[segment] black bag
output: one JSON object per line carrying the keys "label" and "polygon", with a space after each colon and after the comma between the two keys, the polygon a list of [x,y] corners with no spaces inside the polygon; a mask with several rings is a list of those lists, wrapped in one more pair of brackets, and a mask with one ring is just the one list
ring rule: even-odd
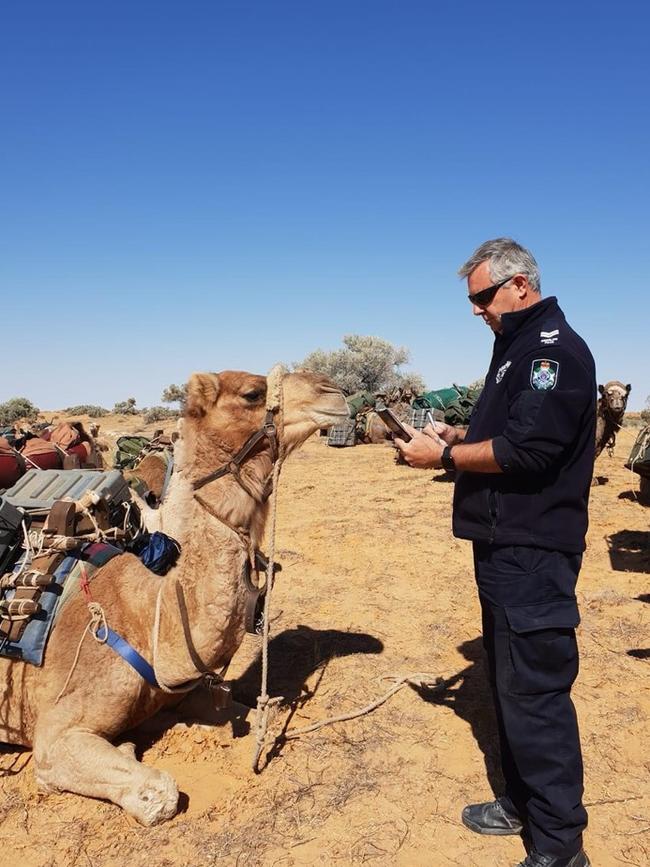
{"label": "black bag", "polygon": [[24,520],[26,528],[29,524],[29,517],[2,497],[0,497],[0,576],[9,569],[23,541],[23,534],[22,525]]}

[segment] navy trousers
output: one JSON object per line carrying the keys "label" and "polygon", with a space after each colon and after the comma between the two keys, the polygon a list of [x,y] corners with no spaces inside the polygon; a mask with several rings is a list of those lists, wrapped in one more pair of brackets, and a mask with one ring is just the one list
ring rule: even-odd
{"label": "navy trousers", "polygon": [[482,611],[483,637],[499,732],[502,767],[508,796],[526,823],[535,849],[546,855],[571,857],[582,849],[582,833],[587,823],[587,814],[582,804],[583,768],[576,713],[569,693],[578,672],[578,653],[574,629],[579,623],[575,589],[582,556],[522,546],[502,546],[474,543],[475,571]]}

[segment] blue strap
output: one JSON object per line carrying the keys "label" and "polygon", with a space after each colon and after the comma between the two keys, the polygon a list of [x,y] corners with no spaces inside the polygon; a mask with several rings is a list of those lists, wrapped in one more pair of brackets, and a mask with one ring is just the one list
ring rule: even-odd
{"label": "blue strap", "polygon": [[155,688],[160,688],[153,667],[124,639],[110,628],[107,628],[107,636],[105,636],[104,629],[102,625],[97,631],[96,635],[99,640],[106,643],[144,678],[149,684]]}

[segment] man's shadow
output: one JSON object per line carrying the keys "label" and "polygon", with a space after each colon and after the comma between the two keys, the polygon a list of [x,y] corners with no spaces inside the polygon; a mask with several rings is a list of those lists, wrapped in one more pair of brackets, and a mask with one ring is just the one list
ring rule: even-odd
{"label": "man's shadow", "polygon": [[484,653],[482,637],[462,642],[458,649],[470,664],[435,687],[416,687],[415,689],[425,701],[448,707],[462,719],[469,723],[473,735],[479,748],[483,754],[488,781],[496,798],[504,793],[505,787],[500,765],[499,738],[491,689],[484,660]]}

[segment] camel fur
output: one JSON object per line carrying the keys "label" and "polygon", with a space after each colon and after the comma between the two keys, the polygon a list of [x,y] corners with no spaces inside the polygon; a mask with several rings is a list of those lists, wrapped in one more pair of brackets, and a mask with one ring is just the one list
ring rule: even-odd
{"label": "camel fur", "polygon": [[631,384],[624,385],[621,381],[609,381],[604,386],[599,384],[598,389],[601,396],[597,403],[596,439],[595,446],[595,457],[598,457],[605,447],[614,448],[616,436],[621,427],[627,404],[628,397],[631,390]]}
{"label": "camel fur", "polygon": [[[241,467],[249,494],[230,474],[209,483],[199,491],[208,508],[196,500],[192,483],[228,462],[264,421],[267,378],[243,372],[193,374],[190,380],[182,434],[175,448],[175,466],[168,495],[155,517],[159,527],[180,542],[182,550],[177,565],[162,579],[152,573],[133,554],[120,554],[98,571],[90,584],[93,599],[103,607],[108,624],[154,666],[158,682],[173,690],[199,678],[200,670],[216,671],[231,658],[244,638],[246,592],[240,577],[249,553],[247,538],[255,546],[261,541],[267,509],[262,494],[273,467],[266,439]],[[152,687],[118,655],[87,633],[67,687],[63,690],[90,613],[80,592],[61,611],[41,668],[0,657],[0,741],[32,747],[37,783],[45,791],[69,791],[114,802],[145,826],[171,818],[177,812],[178,788],[170,774],[137,762],[131,745],[112,746],[113,739],[179,698]],[[332,425],[347,417],[347,404],[338,389],[321,375],[301,371],[283,376],[284,410],[277,420],[283,459],[320,427]],[[158,634],[153,635],[157,599],[160,613]]]}
{"label": "camel fur", "polygon": [[144,456],[134,469],[124,470],[123,475],[127,480],[136,478],[141,480],[145,485],[148,491],[152,492],[157,502],[161,499],[165,480],[167,473],[167,463],[164,456],[159,452],[152,452]]}

